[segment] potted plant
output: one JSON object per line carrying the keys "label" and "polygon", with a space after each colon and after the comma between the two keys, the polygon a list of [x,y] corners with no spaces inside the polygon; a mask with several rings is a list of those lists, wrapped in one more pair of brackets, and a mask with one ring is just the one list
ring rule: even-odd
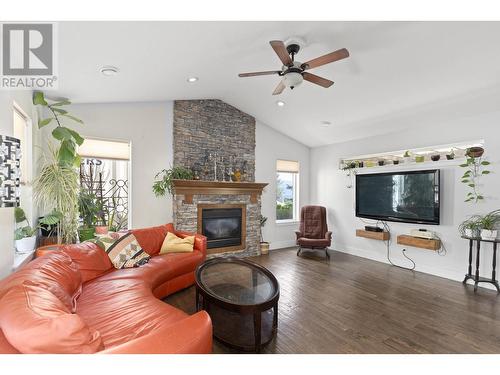
{"label": "potted plant", "polygon": [[481,217],[479,223],[481,230],[481,238],[484,240],[494,240],[497,238],[498,232],[497,228],[500,221],[500,210],[495,210]]}
{"label": "potted plant", "polygon": [[262,228],[264,227],[267,221],[267,217],[265,217],[262,215],[259,216],[260,226],[260,253],[263,255],[265,255],[269,253],[269,246],[270,246],[269,242],[264,241],[263,236]]}
{"label": "potted plant", "polygon": [[479,215],[473,215],[461,223],[458,228],[461,235],[470,238],[479,238],[480,236],[480,230],[481,224],[480,224],[482,217]]}
{"label": "potted plant", "polygon": [[[485,199],[481,193],[478,188],[480,177],[487,175],[492,172],[484,168],[491,164],[482,158],[484,151],[481,147],[482,153],[477,150],[474,152],[470,152],[471,148],[466,152],[467,157],[465,162],[459,166],[466,169],[466,170],[461,178],[461,182],[467,185],[470,189],[466,196],[465,202],[474,202],[476,203]],[[482,155],[480,156],[470,156],[472,155]]]}
{"label": "potted plant", "polygon": [[83,225],[78,229],[79,238],[81,242],[94,238],[95,230],[95,225],[99,211],[99,206],[97,202],[97,197],[92,193],[87,190],[81,190],[79,196],[79,200],[78,200],[80,216]]}
{"label": "potted plant", "polygon": [[25,222],[27,225],[16,228],[14,233],[15,239],[15,244],[16,250],[20,253],[28,253],[33,252],[36,246],[37,234],[38,230],[38,226],[33,228],[30,224],[22,208],[16,207],[14,212],[16,224],[20,224]]}
{"label": "potted plant", "polygon": [[155,175],[155,180],[152,188],[154,193],[156,197],[164,196],[168,193],[173,194],[172,184],[174,179],[178,179],[191,180],[194,176],[192,170],[184,167],[172,167],[168,170],[164,169]]}
{"label": "potted plant", "polygon": [[415,158],[415,162],[420,163],[424,162],[425,160],[425,156],[423,155],[416,155]]}
{"label": "potted plant", "polygon": [[62,214],[54,209],[53,211],[45,215],[38,218],[38,226],[40,230],[40,234],[38,238],[37,250],[41,247],[48,245],[57,244],[58,240],[57,236],[58,228],[59,223],[62,218]]}
{"label": "potted plant", "polygon": [[467,156],[471,158],[481,158],[484,153],[484,148],[482,147],[471,147],[466,150],[466,156]]}
{"label": "potted plant", "polygon": [[435,154],[431,155],[431,160],[435,162],[440,160],[440,156],[441,158],[440,154],[436,153],[438,154]]}
{"label": "potted plant", "polygon": [[446,154],[447,161],[448,160],[452,160],[456,157],[455,156],[454,148],[452,148],[450,152],[451,153]]}
{"label": "potted plant", "polygon": [[52,149],[50,158],[46,156],[44,164],[38,176],[34,182],[34,200],[39,204],[42,209],[51,209],[61,213],[61,219],[57,226],[57,231],[58,243],[72,243],[76,240],[78,225],[78,207],[79,181],[78,174],[74,167],[67,164],[62,164],[58,161],[59,157],[59,150]]}
{"label": "potted plant", "polygon": [[348,182],[346,186],[347,188],[351,188],[352,186],[352,176],[356,174],[356,172],[355,170],[357,166],[357,163],[354,161],[347,161],[349,162],[344,162],[343,165],[342,170],[346,172],[346,176],[348,180]]}
{"label": "potted plant", "polygon": [[410,163],[411,161],[411,154],[409,150],[407,150],[403,155],[404,163]]}
{"label": "potted plant", "polygon": [[57,124],[51,133],[57,145],[49,144],[49,155],[43,155],[44,160],[37,178],[35,179],[33,187],[33,197],[42,209],[47,208],[55,210],[62,215],[57,227],[58,242],[72,243],[77,239],[79,182],[77,169],[80,165],[81,158],[76,151],[78,146],[82,145],[84,140],[79,133],[65,125],[66,120],[83,124],[81,120],[72,115],[62,107],[72,104],[68,99],[48,100],[42,92],[35,92],[33,96],[33,103],[46,113],[50,113],[50,117],[44,118],[41,112],[38,124],[39,129],[45,127],[52,123]]}

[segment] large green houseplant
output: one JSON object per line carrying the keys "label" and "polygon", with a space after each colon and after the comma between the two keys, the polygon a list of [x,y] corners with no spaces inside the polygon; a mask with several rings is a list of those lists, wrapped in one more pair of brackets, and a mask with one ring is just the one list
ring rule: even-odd
{"label": "large green houseplant", "polygon": [[173,192],[173,180],[177,179],[181,179],[188,180],[193,179],[194,176],[193,171],[184,167],[173,167],[169,169],[164,169],[155,175],[155,180],[152,187],[154,194],[158,197],[166,195],[167,193],[172,194]]}
{"label": "large green houseplant", "polygon": [[58,242],[72,243],[77,239],[78,217],[79,178],[78,169],[81,159],[77,152],[77,147],[83,143],[84,139],[74,130],[65,125],[69,121],[74,123],[83,124],[82,120],[78,119],[62,108],[71,104],[68,99],[50,100],[41,92],[35,92],[33,96],[33,104],[41,108],[41,115],[48,114],[46,118],[40,117],[38,124],[39,128],[43,128],[51,124],[56,124],[51,133],[55,143],[49,143],[48,150],[44,157],[40,172],[34,183],[34,200],[45,210],[54,210],[60,214],[61,218],[57,228],[58,234]]}

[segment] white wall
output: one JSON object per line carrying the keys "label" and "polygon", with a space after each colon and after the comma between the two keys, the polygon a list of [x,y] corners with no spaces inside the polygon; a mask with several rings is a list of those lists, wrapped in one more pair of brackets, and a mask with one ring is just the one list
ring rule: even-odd
{"label": "white wall", "polygon": [[[172,137],[173,127],[173,103],[169,101],[154,103],[123,103],[73,104],[70,111],[84,121],[84,125],[75,127],[83,136],[132,141],[132,218],[134,228],[163,224],[172,220],[172,206],[170,197],[156,198],[151,189],[154,176],[159,170],[170,167],[173,160]],[[265,239],[271,243],[272,249],[294,245],[294,230],[298,229],[298,223],[281,225],[275,223],[276,179],[276,159],[298,160],[301,166],[300,181],[300,206],[309,202],[309,148],[257,121],[256,128],[256,182],[269,182],[262,197],[262,214],[268,217],[268,222],[264,230]]]}
{"label": "white wall", "polygon": [[[31,99],[32,95],[30,91],[18,90],[20,91],[0,91],[0,134],[13,136],[13,105],[14,101],[21,107],[26,114],[30,115],[36,124],[36,114],[34,113]],[[14,236],[13,234],[15,227],[13,208],[0,208],[0,278],[6,276],[12,269],[14,258]],[[23,193],[21,201],[21,205],[26,211],[28,217],[33,216],[32,207],[32,201],[30,195],[26,193],[26,190],[31,190],[30,186],[23,187]],[[36,140],[38,133],[35,126],[33,130],[33,135]],[[28,163],[28,166],[33,167],[33,163]],[[29,157],[29,154],[23,157]]]}
{"label": "white wall", "polygon": [[132,227],[139,228],[163,224],[172,221],[172,205],[170,197],[156,198],[151,190],[155,174],[162,169],[171,167],[173,161],[172,138],[173,110],[173,102],[145,103],[126,103],[76,104],[72,105],[70,111],[84,121],[84,125],[73,127],[85,137],[130,141],[132,145],[131,191],[132,195]]}
{"label": "white wall", "polygon": [[256,182],[265,182],[269,183],[262,196],[262,215],[268,218],[267,223],[263,231],[264,239],[269,242],[271,249],[281,248],[295,245],[295,235],[294,231],[298,229],[298,223],[276,224],[276,160],[281,159],[298,161],[300,165],[299,184],[299,201],[300,207],[309,203],[309,166],[310,150],[308,147],[257,121],[256,128]]}
{"label": "white wall", "polygon": [[[457,115],[465,108],[476,105],[473,101],[454,108],[448,108],[444,117],[436,112],[412,116],[411,122],[415,125],[405,131],[312,149],[311,154],[311,202],[325,205],[328,209],[329,224],[333,231],[333,245],[334,249],[387,263],[385,246],[383,242],[355,237],[355,229],[364,227],[365,223],[355,217],[354,188],[347,189],[345,173],[338,170],[339,158],[358,155],[407,149],[479,139],[485,139],[486,156],[492,163],[494,173],[483,178],[483,191],[487,198],[484,204],[463,203],[467,189],[459,180],[464,171],[458,166],[442,169],[441,226],[428,226],[411,224],[389,223],[394,241],[391,248],[392,259],[402,265],[410,265],[401,255],[402,247],[395,244],[396,235],[409,233],[410,229],[423,227],[437,232],[442,239],[447,250],[446,255],[440,256],[434,252],[422,249],[407,247],[407,253],[416,263],[417,270],[456,280],[462,280],[465,273],[468,259],[468,243],[459,236],[457,228],[467,215],[487,212],[500,207],[500,112],[486,108],[468,114]],[[491,277],[492,248],[486,245],[482,254],[481,275]],[[408,124],[407,120],[399,119],[400,124]]]}

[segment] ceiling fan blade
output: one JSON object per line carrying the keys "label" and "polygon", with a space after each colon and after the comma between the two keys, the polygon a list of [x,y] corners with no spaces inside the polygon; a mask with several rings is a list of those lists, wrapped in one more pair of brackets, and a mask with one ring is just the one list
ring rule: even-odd
{"label": "ceiling fan blade", "polygon": [[333,85],[335,83],[334,82],[316,75],[306,72],[304,72],[303,75],[304,80],[306,80],[313,83],[321,86],[325,88],[327,88]]}
{"label": "ceiling fan blade", "polygon": [[282,41],[274,40],[275,41],[270,41],[270,44],[280,59],[284,66],[289,66],[293,64],[291,57],[289,55],[285,45]]}
{"label": "ceiling fan blade", "polygon": [[280,82],[273,92],[272,96],[273,95],[278,95],[282,93],[286,87],[282,80]]}
{"label": "ceiling fan blade", "polygon": [[280,71],[263,71],[259,72],[241,73],[237,76],[242,77],[249,77],[256,76],[267,75],[278,74],[282,72]]}
{"label": "ceiling fan blade", "polygon": [[347,49],[343,48],[338,50],[322,56],[311,60],[302,64],[303,69],[306,70],[314,68],[330,63],[349,57],[349,53]]}

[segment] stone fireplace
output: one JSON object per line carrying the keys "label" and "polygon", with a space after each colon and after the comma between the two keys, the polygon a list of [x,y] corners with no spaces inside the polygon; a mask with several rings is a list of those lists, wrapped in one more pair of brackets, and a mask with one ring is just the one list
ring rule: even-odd
{"label": "stone fireplace", "polygon": [[213,251],[223,252],[244,250],[246,246],[246,204],[198,204],[197,208],[198,216],[197,227],[199,232],[207,237],[207,248]]}
{"label": "stone fireplace", "polygon": [[177,229],[204,234],[208,239],[208,254],[217,254],[250,256],[259,254],[260,234],[261,192],[267,183],[221,182],[186,180],[174,180],[174,222]]}
{"label": "stone fireplace", "polygon": [[[180,230],[202,233],[208,237],[208,254],[247,256],[259,254],[260,233],[261,193],[267,183],[255,183],[255,118],[220,100],[179,100],[174,102],[173,143],[174,165],[193,169],[198,180],[175,180],[173,205],[174,225]],[[228,171],[241,170],[241,181],[232,182]],[[217,161],[214,165],[214,154]]]}

